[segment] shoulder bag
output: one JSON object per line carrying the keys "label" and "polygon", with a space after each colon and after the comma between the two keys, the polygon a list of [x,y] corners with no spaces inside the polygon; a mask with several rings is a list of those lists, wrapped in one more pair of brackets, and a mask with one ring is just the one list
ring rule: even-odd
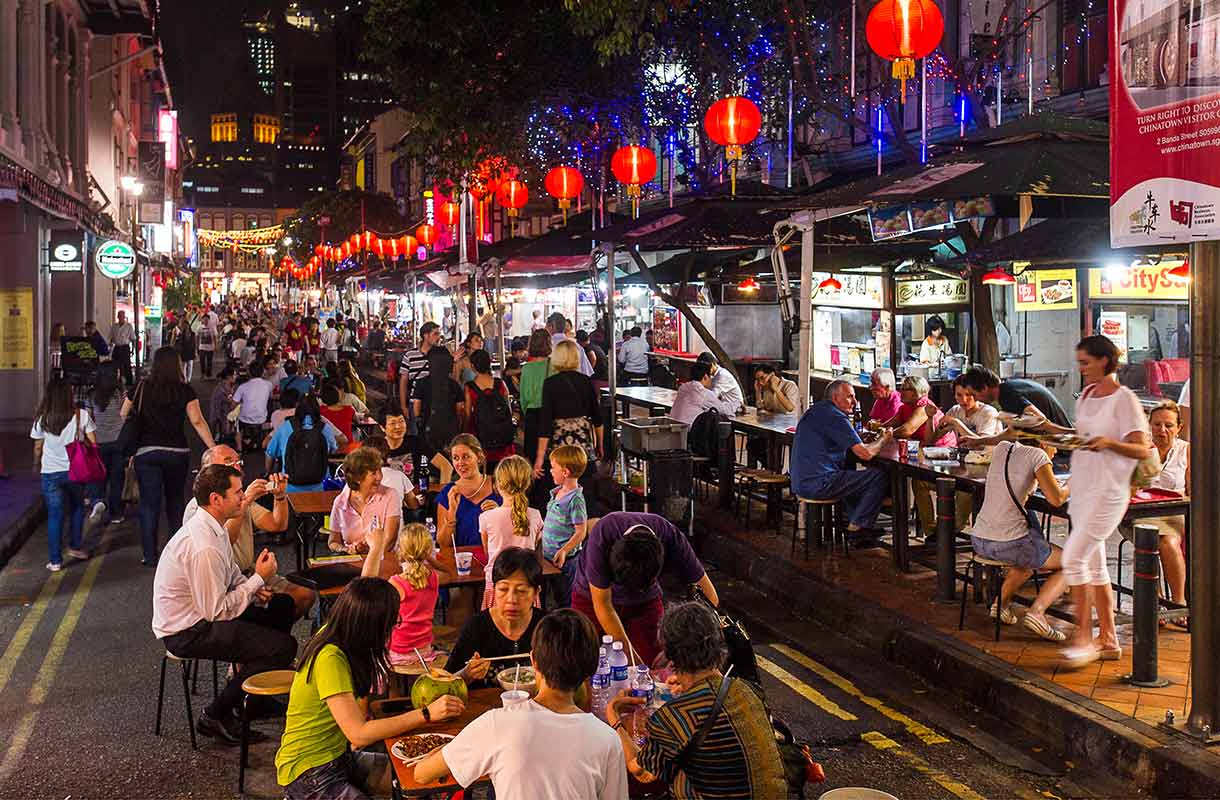
{"label": "shoulder bag", "polygon": [[69,480],[75,483],[90,484],[106,481],[107,474],[105,466],[101,458],[98,446],[84,437],[81,431],[80,418],[80,410],[77,408],[75,415],[75,433],[74,440],[65,446],[69,461]]}
{"label": "shoulder bag", "polygon": [[710,731],[722,711],[731,679],[732,666],[723,675],[719,689],[712,707],[707,717],[695,734],[687,743],[678,755],[674,762],[675,771],[685,772],[692,758]]}
{"label": "shoulder bag", "polygon": [[1005,483],[1010,497],[1019,512],[1025,517],[1028,531],[1031,536],[1041,536],[1043,532],[1037,516],[1033,511],[1029,510],[1019,501],[1011,484],[1009,473],[1009,465],[1013,449],[1018,445],[1011,443],[1006,453],[1003,467]]}
{"label": "shoulder bag", "polygon": [[[1150,487],[1155,479],[1161,472],[1163,468],[1158,449],[1154,446],[1150,446],[1147,454],[1138,461],[1131,474],[1130,483],[1132,493]],[[1094,385],[1090,385],[1083,390],[1079,399],[1084,400],[1090,395]]]}
{"label": "shoulder bag", "polygon": [[123,424],[117,442],[121,452],[125,458],[133,456],[138,448],[142,432],[142,406],[145,386],[142,381],[136,391],[136,395],[133,401],[133,406]]}

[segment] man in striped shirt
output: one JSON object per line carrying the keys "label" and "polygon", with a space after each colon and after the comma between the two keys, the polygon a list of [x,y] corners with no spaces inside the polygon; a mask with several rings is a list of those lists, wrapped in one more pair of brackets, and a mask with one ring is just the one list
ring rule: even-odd
{"label": "man in striped shirt", "polygon": [[411,389],[413,383],[429,375],[427,356],[432,348],[440,343],[441,335],[439,325],[433,322],[427,322],[421,326],[419,334],[419,347],[406,352],[402,358],[399,380],[399,404],[404,416],[409,416]]}

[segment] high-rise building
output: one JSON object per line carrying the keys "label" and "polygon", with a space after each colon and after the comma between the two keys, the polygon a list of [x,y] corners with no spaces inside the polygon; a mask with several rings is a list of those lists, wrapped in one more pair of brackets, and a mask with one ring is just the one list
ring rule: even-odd
{"label": "high-rise building", "polygon": [[274,30],[268,15],[261,18],[246,20],[243,24],[246,31],[246,38],[248,50],[259,88],[268,97],[274,96],[276,83],[277,47]]}

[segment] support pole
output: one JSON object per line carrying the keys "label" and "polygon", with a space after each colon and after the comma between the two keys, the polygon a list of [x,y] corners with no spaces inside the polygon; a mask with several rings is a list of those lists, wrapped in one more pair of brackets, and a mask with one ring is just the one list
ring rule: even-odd
{"label": "support pole", "polygon": [[[788,83],[787,116],[787,154],[786,187],[791,189],[793,184],[794,131],[794,82],[791,78]],[[853,19],[854,15],[854,1],[853,3]]]}
{"label": "support pole", "polygon": [[952,603],[955,597],[956,569],[955,547],[956,543],[956,519],[955,496],[956,482],[948,478],[937,478],[935,484],[936,490],[937,578],[937,586],[936,601]]}
{"label": "support pole", "polygon": [[[606,324],[607,328],[605,332],[608,367],[607,373],[609,397],[609,419],[607,433],[613,439],[613,433],[617,426],[617,355],[614,348],[615,342],[615,244],[611,242],[603,242],[602,248],[606,265]],[[613,450],[617,452],[618,442],[614,441]],[[604,448],[608,453],[611,448]]]}
{"label": "support pole", "polygon": [[1186,729],[1198,737],[1210,738],[1220,725],[1220,584],[1220,543],[1212,533],[1220,520],[1220,499],[1216,491],[1220,476],[1216,455],[1220,453],[1220,427],[1214,414],[1208,413],[1212,399],[1220,395],[1220,318],[1215,312],[1220,302],[1220,242],[1206,241],[1191,245],[1191,305],[1192,359],[1191,403],[1200,412],[1193,415],[1191,430],[1192,456],[1189,527],[1190,565],[1190,610],[1192,699]]}
{"label": "support pole", "polygon": [[502,376],[506,365],[506,347],[501,300],[501,288],[502,268],[501,259],[494,259],[495,267],[495,277],[493,307],[491,311],[495,316],[498,346],[497,351]]}
{"label": "support pole", "polygon": [[809,227],[802,231],[801,266],[798,315],[799,325],[798,356],[798,387],[800,394],[800,404],[797,410],[799,417],[810,405],[812,302],[813,289],[812,284],[814,265],[814,228],[816,221],[816,216],[810,219]]}
{"label": "support pole", "polygon": [[1171,682],[1158,676],[1158,586],[1160,581],[1159,534],[1157,527],[1146,524],[1135,524],[1134,529],[1134,631],[1132,673],[1126,677],[1126,681],[1134,686],[1147,687],[1165,687]]}

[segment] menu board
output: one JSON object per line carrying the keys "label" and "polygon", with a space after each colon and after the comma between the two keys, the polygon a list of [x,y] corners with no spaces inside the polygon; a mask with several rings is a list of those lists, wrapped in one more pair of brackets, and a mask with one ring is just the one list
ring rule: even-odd
{"label": "menu board", "polygon": [[1088,276],[1090,297],[1094,299],[1114,298],[1119,299],[1172,300],[1186,302],[1189,298],[1189,285],[1187,280],[1169,275],[1169,271],[1179,266],[1182,261],[1166,259],[1157,264],[1137,264],[1129,266],[1113,266],[1088,270]]}
{"label": "menu board", "polygon": [[1128,337],[1128,315],[1124,312],[1107,311],[1099,313],[1098,332],[1113,342],[1118,347],[1120,363],[1127,363]]}
{"label": "menu board", "polygon": [[951,304],[967,304],[969,300],[968,282],[964,280],[947,278],[898,281],[896,285],[896,307],[903,308],[946,305]]}
{"label": "menu board", "polygon": [[912,229],[910,210],[908,206],[894,206],[886,208],[874,208],[869,211],[869,217],[873,240],[880,241],[897,237],[911,233]]}
{"label": "menu board", "polygon": [[950,211],[948,202],[944,201],[913,202],[910,207],[911,222],[913,231],[940,227],[950,222]]}
{"label": "menu board", "polygon": [[954,201],[951,214],[953,221],[963,221],[980,217],[986,217],[995,216],[995,207],[993,199],[989,196],[981,196],[973,198],[959,199]]}
{"label": "menu board", "polygon": [[1026,311],[1071,310],[1078,308],[1078,290],[1075,269],[1058,269],[1056,270],[1027,270],[1016,277],[1016,311]]}
{"label": "menu board", "polygon": [[825,279],[833,277],[842,287],[838,289],[830,287],[816,289],[813,298],[814,305],[818,305],[849,308],[878,309],[883,308],[883,281],[880,275],[868,274],[836,273],[835,274],[814,272],[813,277],[813,286],[818,287]]}

